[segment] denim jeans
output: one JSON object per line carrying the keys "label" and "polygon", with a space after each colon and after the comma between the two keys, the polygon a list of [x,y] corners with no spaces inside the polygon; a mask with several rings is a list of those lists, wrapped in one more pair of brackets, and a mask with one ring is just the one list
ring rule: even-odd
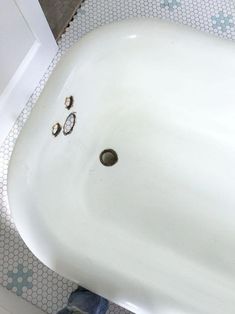
{"label": "denim jeans", "polygon": [[74,313],[89,314],[105,314],[108,308],[109,304],[107,300],[102,297],[87,290],[81,287],[78,288],[78,289],[71,293],[66,307],[57,313],[58,314],[70,314]]}

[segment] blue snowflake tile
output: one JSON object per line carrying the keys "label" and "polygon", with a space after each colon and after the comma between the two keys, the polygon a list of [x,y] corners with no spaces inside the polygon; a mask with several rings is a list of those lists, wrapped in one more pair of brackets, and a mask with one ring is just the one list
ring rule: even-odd
{"label": "blue snowflake tile", "polygon": [[8,275],[8,280],[7,289],[10,290],[14,291],[18,296],[21,296],[23,292],[24,288],[27,289],[31,289],[32,287],[32,270],[29,270],[26,268],[21,264],[19,264],[17,268],[12,271],[9,271],[7,275]]}
{"label": "blue snowflake tile", "polygon": [[212,16],[212,27],[220,32],[226,32],[229,30],[234,28],[233,16],[230,14],[226,14],[222,11],[221,11],[216,15]]}
{"label": "blue snowflake tile", "polygon": [[173,10],[178,7],[181,6],[181,0],[161,0],[160,3],[161,8],[166,8],[172,11]]}

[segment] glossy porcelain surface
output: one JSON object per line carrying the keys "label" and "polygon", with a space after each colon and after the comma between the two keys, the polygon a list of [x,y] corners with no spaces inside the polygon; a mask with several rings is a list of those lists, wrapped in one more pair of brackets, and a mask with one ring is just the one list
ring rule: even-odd
{"label": "glossy porcelain surface", "polygon": [[[235,47],[234,43],[203,34],[186,27],[157,20],[139,20],[135,19],[103,27],[87,35],[64,56],[56,68],[19,137],[11,160],[8,179],[9,201],[15,223],[22,237],[33,253],[49,267],[66,277],[137,313],[176,314],[235,314],[235,195]],[[113,167],[101,164],[100,153],[107,149],[113,149],[119,157]],[[73,130],[64,136],[64,123],[71,112],[76,116]],[[52,128],[58,122],[62,129],[56,137],[52,135]],[[73,95],[73,105],[69,110],[65,105],[65,98]]]}

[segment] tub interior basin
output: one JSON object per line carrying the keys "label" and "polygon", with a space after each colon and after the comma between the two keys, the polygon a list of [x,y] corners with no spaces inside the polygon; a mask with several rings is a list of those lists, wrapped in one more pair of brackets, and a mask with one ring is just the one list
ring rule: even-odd
{"label": "tub interior basin", "polygon": [[63,56],[56,67],[18,138],[10,163],[8,178],[9,203],[16,226],[25,243],[40,260],[53,270],[64,276],[136,313],[165,314],[235,314],[235,44],[183,26],[154,19],[134,19],[104,26],[88,34]]}

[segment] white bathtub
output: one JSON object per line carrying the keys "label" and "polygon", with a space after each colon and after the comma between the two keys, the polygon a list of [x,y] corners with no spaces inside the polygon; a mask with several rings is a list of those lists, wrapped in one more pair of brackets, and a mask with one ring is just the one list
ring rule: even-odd
{"label": "white bathtub", "polygon": [[[106,26],[91,33],[75,45],[62,59],[56,68],[17,141],[9,169],[9,201],[15,223],[23,239],[35,255],[53,270],[97,293],[137,313],[164,314],[235,314],[235,44],[182,26],[157,20],[140,20],[136,19]],[[76,116],[76,122],[71,133],[65,137],[62,130],[55,138],[51,133],[52,125],[57,122],[62,126],[68,115],[73,112]],[[113,166],[105,167],[100,161],[100,153],[106,149],[113,149],[117,154],[118,160]],[[64,106],[64,98],[72,95],[75,102],[69,111]]]}

